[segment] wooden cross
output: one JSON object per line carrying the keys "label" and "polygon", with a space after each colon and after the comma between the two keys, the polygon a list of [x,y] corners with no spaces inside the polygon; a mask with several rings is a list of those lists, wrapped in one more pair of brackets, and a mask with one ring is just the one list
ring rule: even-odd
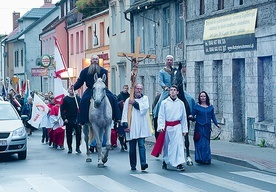
{"label": "wooden cross", "polygon": [[[132,62],[133,66],[131,72],[131,77],[130,96],[130,100],[133,100],[134,98],[134,87],[136,83],[136,79],[138,71],[138,67],[139,63],[147,58],[151,59],[155,59],[156,57],[156,55],[151,55],[143,54],[139,52],[140,48],[140,37],[137,37],[136,40],[135,52],[133,53],[125,53],[119,52],[117,55],[120,57],[125,57],[130,61]],[[132,127],[131,126],[132,107],[132,104],[129,104],[128,107],[127,122],[128,120],[128,128]],[[138,59],[141,58],[140,60]]]}

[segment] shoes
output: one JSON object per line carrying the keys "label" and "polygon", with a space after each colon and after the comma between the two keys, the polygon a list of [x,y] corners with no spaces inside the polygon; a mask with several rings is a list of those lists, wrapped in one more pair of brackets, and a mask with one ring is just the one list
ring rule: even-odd
{"label": "shoes", "polygon": [[182,164],[179,164],[177,167],[177,171],[184,171],[185,170]]}
{"label": "shoes", "polygon": [[141,166],[141,170],[144,171],[148,168],[148,164],[143,165]]}
{"label": "shoes", "polygon": [[63,150],[65,149],[64,146],[60,146],[60,149]]}
{"label": "shoes", "polygon": [[56,149],[58,148],[57,144],[53,144],[53,148]]}
{"label": "shoes", "polygon": [[163,160],[162,169],[167,169],[167,165]]}
{"label": "shoes", "polygon": [[131,167],[131,170],[134,171],[137,169],[135,167]]}
{"label": "shoes", "polygon": [[128,148],[126,143],[123,144],[125,150],[129,149]]}
{"label": "shoes", "polygon": [[72,149],[70,148],[69,147],[68,154],[71,154],[72,153]]}
{"label": "shoes", "polygon": [[81,153],[80,149],[78,147],[76,150],[77,153]]}
{"label": "shoes", "polygon": [[41,142],[44,143],[44,139],[42,139]]}

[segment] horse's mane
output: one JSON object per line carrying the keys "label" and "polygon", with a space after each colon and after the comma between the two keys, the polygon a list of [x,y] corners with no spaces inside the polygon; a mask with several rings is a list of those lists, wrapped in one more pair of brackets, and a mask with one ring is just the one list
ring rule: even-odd
{"label": "horse's mane", "polygon": [[187,115],[190,115],[191,113],[189,105],[185,97],[183,86],[183,78],[181,70],[182,70],[182,62],[179,62],[178,64],[178,68],[175,68],[174,71],[176,72],[172,73],[171,74],[171,81],[172,81],[171,83],[177,86],[179,91],[178,98],[182,101],[184,102],[185,107]]}

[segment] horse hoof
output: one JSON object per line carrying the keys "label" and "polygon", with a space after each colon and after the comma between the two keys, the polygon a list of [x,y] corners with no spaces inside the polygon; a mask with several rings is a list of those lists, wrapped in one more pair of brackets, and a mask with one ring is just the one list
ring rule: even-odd
{"label": "horse hoof", "polygon": [[187,163],[185,163],[189,166],[192,166],[193,164],[193,163],[190,157],[187,157]]}
{"label": "horse hoof", "polygon": [[192,166],[193,164],[193,162],[188,161],[187,164],[188,166]]}
{"label": "horse hoof", "polygon": [[105,164],[108,160],[108,158],[104,159],[101,161]]}
{"label": "horse hoof", "polygon": [[91,158],[87,158],[86,161],[87,162],[92,162],[92,159]]}
{"label": "horse hoof", "polygon": [[98,164],[98,168],[103,168],[104,166],[104,164]]}

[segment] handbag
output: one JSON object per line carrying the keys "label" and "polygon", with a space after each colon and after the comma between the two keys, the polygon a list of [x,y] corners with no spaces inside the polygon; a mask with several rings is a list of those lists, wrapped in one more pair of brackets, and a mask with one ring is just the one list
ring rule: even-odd
{"label": "handbag", "polygon": [[194,140],[195,141],[199,141],[200,137],[200,135],[199,131],[195,131],[194,134],[193,138]]}

